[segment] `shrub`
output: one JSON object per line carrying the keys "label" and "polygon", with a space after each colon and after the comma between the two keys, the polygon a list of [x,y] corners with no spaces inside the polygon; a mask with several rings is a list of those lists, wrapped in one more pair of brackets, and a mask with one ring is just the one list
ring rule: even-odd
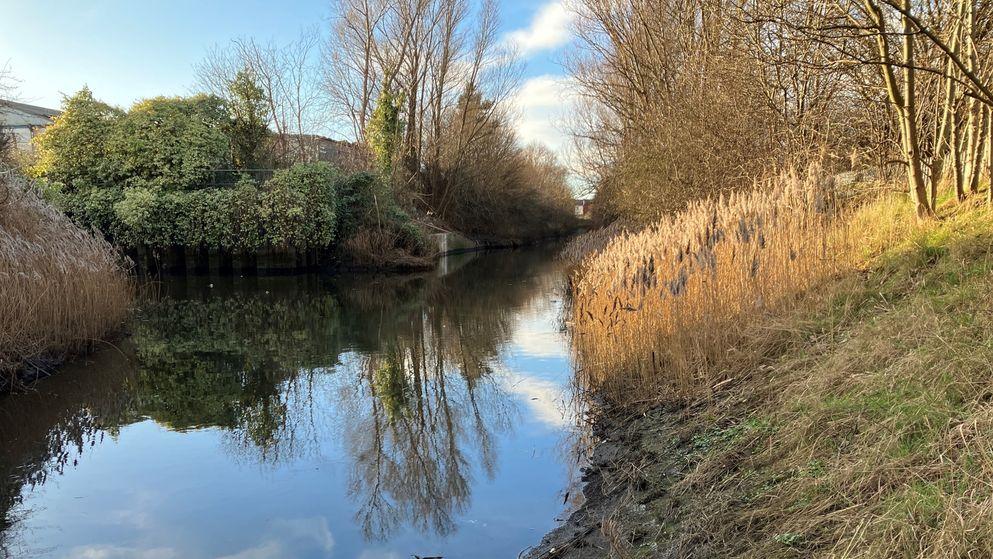
{"label": "shrub", "polygon": [[327,164],[308,164],[281,171],[263,188],[256,187],[250,180],[244,179],[232,188],[214,188],[182,192],[143,187],[125,188],[123,199],[114,205],[114,218],[120,223],[108,227],[117,231],[116,241],[126,246],[145,246],[156,248],[174,246],[223,248],[231,251],[251,252],[266,247],[282,247],[299,249],[322,248],[330,246],[335,238],[337,212],[334,191],[337,173]]}
{"label": "shrub", "polygon": [[61,183],[52,182],[44,180],[37,180],[36,185],[38,190],[46,201],[65,212],[72,220],[82,227],[95,229],[103,234],[106,238],[115,239],[120,233],[120,223],[114,208],[115,204],[123,199],[123,189],[116,187],[99,188],[90,186],[74,189],[70,189]]}
{"label": "shrub", "polygon": [[121,235],[117,240],[128,246],[146,245],[152,247],[164,247],[184,244],[185,232],[181,228],[183,223],[189,220],[181,220],[181,202],[182,194],[163,191],[151,188],[130,188],[125,191],[123,200],[115,205],[115,211],[123,226]]}
{"label": "shrub", "polygon": [[336,189],[338,212],[338,237],[342,239],[350,238],[361,228],[367,224],[377,222],[376,209],[380,198],[390,198],[384,194],[388,191],[385,186],[376,174],[367,172],[361,172],[343,176],[336,185]]}
{"label": "shrub", "polygon": [[37,160],[30,170],[33,175],[64,184],[69,191],[86,186],[102,186],[116,180],[119,174],[115,158],[111,156],[109,141],[124,114],[119,110],[94,99],[91,90],[85,88],[63,101],[63,113],[54,119],[54,123],[33,140],[37,154]]}
{"label": "shrub", "polygon": [[299,248],[329,247],[335,238],[337,211],[335,193],[338,173],[330,164],[322,163],[299,164],[285,170],[278,171],[268,183],[262,196],[261,215],[267,234],[267,243],[275,246],[283,245]]}
{"label": "shrub", "polygon": [[230,119],[221,99],[213,96],[198,95],[187,98],[172,98],[158,97],[137,102],[120,121],[108,142],[108,151],[120,173],[129,185],[186,190],[209,183],[211,171],[227,166],[230,152],[230,143],[225,133]]}

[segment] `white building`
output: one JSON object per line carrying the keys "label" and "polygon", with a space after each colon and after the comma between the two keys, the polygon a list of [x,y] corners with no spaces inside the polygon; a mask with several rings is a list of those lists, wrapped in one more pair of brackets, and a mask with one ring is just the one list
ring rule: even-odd
{"label": "white building", "polygon": [[30,149],[30,140],[53,122],[53,118],[59,115],[60,111],[9,101],[0,100],[0,131],[14,134],[19,149]]}

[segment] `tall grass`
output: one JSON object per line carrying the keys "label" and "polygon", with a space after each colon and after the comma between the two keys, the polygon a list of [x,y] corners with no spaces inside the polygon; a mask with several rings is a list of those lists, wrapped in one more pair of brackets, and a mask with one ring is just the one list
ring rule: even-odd
{"label": "tall grass", "polygon": [[[814,166],[803,173],[789,172],[758,184],[750,191],[692,203],[684,212],[663,219],[639,231],[615,234],[601,251],[593,246],[573,277],[573,339],[582,380],[620,401],[666,397],[691,398],[702,395],[758,363],[775,339],[761,331],[762,317],[805,302],[804,295],[833,275],[856,266],[868,255],[898,236],[899,229],[914,225],[903,219],[898,202],[882,199],[855,207],[842,206],[835,200],[833,181]],[[583,254],[583,247],[571,247],[572,253]]]}
{"label": "tall grass", "polygon": [[133,287],[119,257],[105,240],[79,228],[64,215],[40,199],[30,183],[14,173],[0,169],[0,318],[0,380],[13,374],[23,366],[85,350],[94,342],[120,326],[126,315],[133,295]]}

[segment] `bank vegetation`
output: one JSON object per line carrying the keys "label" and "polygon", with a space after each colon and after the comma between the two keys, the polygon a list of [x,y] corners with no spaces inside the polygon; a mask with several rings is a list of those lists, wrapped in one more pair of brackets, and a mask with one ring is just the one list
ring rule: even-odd
{"label": "bank vegetation", "polygon": [[50,371],[52,365],[67,357],[90,349],[121,327],[129,311],[133,290],[126,266],[113,247],[102,238],[73,224],[65,215],[43,200],[30,182],[9,169],[1,169],[0,174],[0,301],[4,301],[4,310],[0,315],[0,387],[7,388],[14,382]]}
{"label": "bank vegetation", "polygon": [[579,537],[558,541],[557,555],[584,557],[592,549],[622,557],[979,557],[993,553],[990,525],[989,448],[976,437],[986,419],[991,359],[988,313],[993,155],[989,6],[959,1],[704,2],[583,0],[576,3],[578,45],[571,63],[583,106],[574,123],[583,172],[597,191],[593,207],[608,228],[574,241],[564,254],[573,261],[571,325],[581,385],[608,402],[603,437],[623,451],[595,461],[594,504],[609,494],[613,507],[591,520]]}

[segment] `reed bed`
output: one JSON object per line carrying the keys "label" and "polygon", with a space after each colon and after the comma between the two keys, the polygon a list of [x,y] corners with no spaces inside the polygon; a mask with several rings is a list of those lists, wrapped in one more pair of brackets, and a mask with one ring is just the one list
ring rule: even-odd
{"label": "reed bed", "polygon": [[690,398],[702,396],[758,363],[777,339],[763,329],[764,317],[804,303],[803,295],[838,273],[853,268],[911,226],[901,216],[898,202],[880,199],[857,207],[840,206],[833,197],[834,182],[813,165],[805,172],[787,172],[756,185],[752,190],[693,203],[683,212],[663,219],[637,232],[615,232],[600,251],[591,239],[589,254],[578,267],[572,283],[574,345],[583,383],[623,402],[671,397]]}
{"label": "reed bed", "polygon": [[618,221],[616,221],[606,226],[596,229],[577,236],[569,241],[561,251],[560,257],[567,262],[575,265],[583,262],[590,256],[602,251],[617,237],[622,234],[636,231],[637,229]]}
{"label": "reed bed", "polygon": [[27,180],[13,172],[0,170],[0,333],[0,380],[9,379],[27,365],[39,366],[85,350],[120,326],[127,315],[133,296],[133,287],[124,264],[111,246],[102,238],[79,228],[63,214],[42,200]]}

